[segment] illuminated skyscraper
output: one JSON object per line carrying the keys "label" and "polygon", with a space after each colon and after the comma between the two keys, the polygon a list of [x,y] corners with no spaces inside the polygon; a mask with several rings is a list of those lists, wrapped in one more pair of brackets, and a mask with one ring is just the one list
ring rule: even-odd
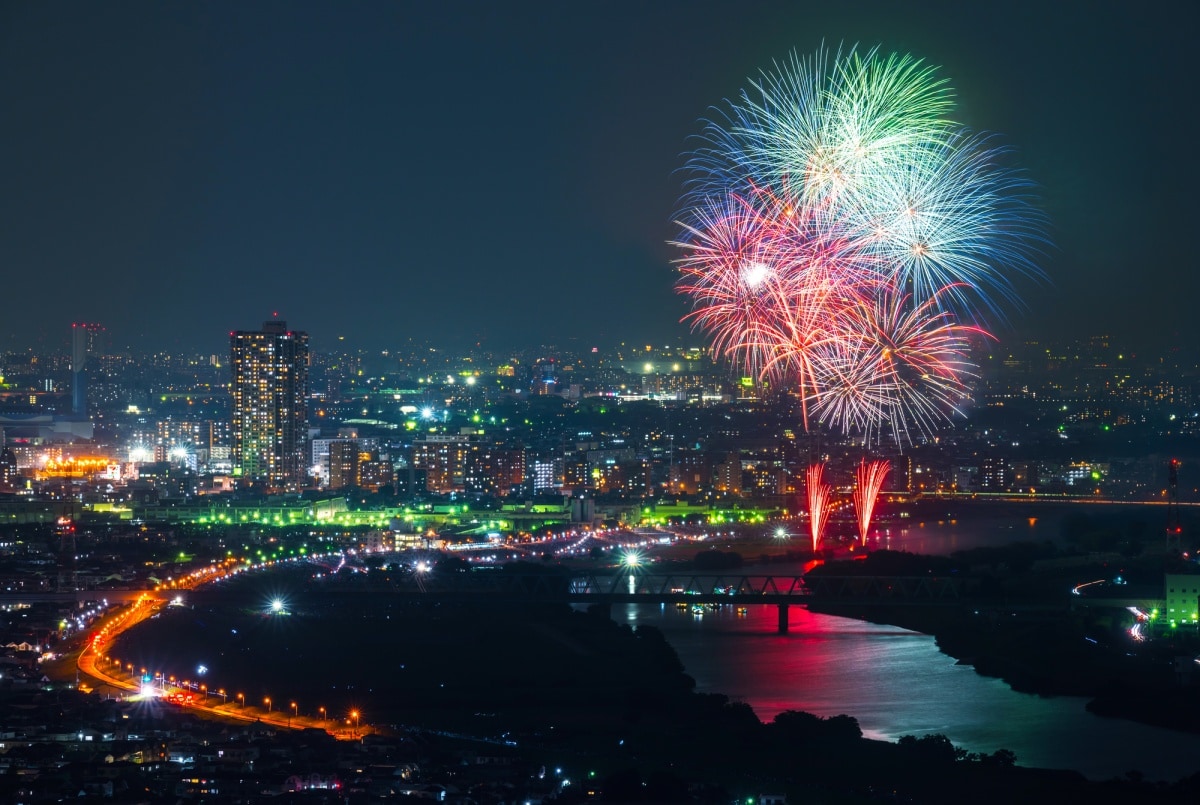
{"label": "illuminated skyscraper", "polygon": [[308,334],[288,330],[284,321],[275,320],[265,322],[261,331],[238,331],[231,334],[232,392],[232,462],[234,475],[276,489],[294,488],[303,485],[306,477],[307,408],[309,355]]}

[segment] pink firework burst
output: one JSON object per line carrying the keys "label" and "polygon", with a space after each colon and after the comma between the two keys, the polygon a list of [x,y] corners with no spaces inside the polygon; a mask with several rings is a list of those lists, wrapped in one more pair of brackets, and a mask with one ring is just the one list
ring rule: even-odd
{"label": "pink firework burst", "polygon": [[839,336],[826,340],[819,364],[822,373],[817,382],[823,393],[815,404],[815,415],[822,422],[846,432],[860,431],[866,444],[881,437],[886,426],[897,443],[912,441],[912,431],[929,435],[958,411],[969,393],[966,381],[975,374],[969,355],[971,337],[991,337],[981,328],[959,324],[951,313],[939,307],[941,291],[917,306],[909,296],[890,287],[864,297],[851,309],[843,311]]}
{"label": "pink firework burst", "polygon": [[806,427],[808,399],[820,396],[815,379],[822,373],[815,362],[838,332],[837,322],[842,311],[857,309],[860,283],[874,275],[858,266],[858,251],[842,240],[830,236],[817,211],[780,202],[771,192],[757,189],[746,197],[732,192],[693,211],[692,224],[683,224],[685,239],[674,244],[687,252],[677,263],[681,274],[676,290],[692,299],[692,310],[685,318],[695,329],[710,336],[711,351],[758,380],[773,383],[795,382],[804,402]]}
{"label": "pink firework burst", "polygon": [[891,435],[898,444],[929,436],[963,409],[974,368],[970,356],[973,329],[958,322],[981,322],[1016,300],[1014,276],[1041,277],[1035,263],[1044,234],[1044,218],[1031,204],[1029,180],[1006,164],[1005,150],[989,135],[975,135],[951,120],[951,89],[933,68],[910,56],[850,48],[792,57],[764,71],[706,125],[686,166],[684,205],[679,217],[679,292],[689,298],[691,327],[709,338],[712,355],[746,374],[799,393],[805,430],[812,418],[837,430],[859,432],[866,443]]}

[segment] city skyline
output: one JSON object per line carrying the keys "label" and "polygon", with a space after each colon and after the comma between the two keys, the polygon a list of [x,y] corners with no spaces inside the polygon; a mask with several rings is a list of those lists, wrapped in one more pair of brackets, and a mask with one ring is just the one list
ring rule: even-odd
{"label": "city skyline", "polygon": [[862,2],[840,10],[747,3],[733,17],[716,5],[671,3],[599,9],[540,6],[420,8],[319,4],[93,7],[8,6],[0,10],[0,96],[13,121],[0,135],[7,192],[0,195],[0,258],[10,279],[6,348],[54,347],[72,321],[101,321],[117,346],[223,352],[224,334],[278,314],[313,334],[314,342],[380,350],[412,338],[462,347],[476,342],[503,348],[592,340],[604,347],[629,334],[650,343],[703,344],[678,323],[687,306],[675,293],[671,247],[683,159],[704,117],[788,52],[857,43],[925,58],[957,89],[956,119],[975,129],[994,131],[1037,186],[1054,245],[1040,261],[1050,282],[1020,287],[1026,306],[995,327],[1002,342],[1100,332],[1140,349],[1182,340],[1195,280],[1186,274],[1187,189],[1197,177],[1190,163],[1159,170],[1148,161],[1176,147],[1171,123],[1178,100],[1194,95],[1194,79],[1182,63],[1190,9],[1074,3],[969,9],[932,1],[909,7]]}

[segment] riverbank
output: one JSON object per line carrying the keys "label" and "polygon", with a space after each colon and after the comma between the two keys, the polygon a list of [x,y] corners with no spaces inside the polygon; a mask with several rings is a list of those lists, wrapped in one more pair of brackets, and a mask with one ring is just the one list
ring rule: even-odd
{"label": "riverbank", "polygon": [[301,711],[323,706],[332,714],[356,704],[369,722],[470,734],[517,754],[535,753],[568,767],[590,769],[593,788],[609,801],[632,801],[652,782],[656,790],[703,791],[749,796],[779,790],[794,800],[875,801],[882,796],[925,802],[956,802],[967,796],[978,802],[1009,802],[1012,797],[1105,800],[1187,801],[1192,790],[1185,785],[1152,787],[1135,782],[1089,783],[1080,773],[1014,767],[1011,752],[960,752],[943,736],[929,735],[896,743],[867,740],[853,717],[783,713],[764,724],[750,707],[724,695],[697,693],[676,652],[659,630],[642,626],[632,629],[593,612],[573,612],[564,606],[480,607],[401,603],[386,595],[328,596],[298,577],[272,573],[253,582],[274,595],[287,590],[287,616],[218,605],[173,608],[124,635],[111,652],[135,661],[156,661],[165,673],[178,675],[204,662],[212,684],[235,685],[249,698],[270,696],[275,703],[295,701]]}
{"label": "riverbank", "polygon": [[[813,611],[895,626],[933,636],[940,651],[982,675],[1001,679],[1014,690],[1045,696],[1087,696],[1089,712],[1200,735],[1200,687],[1190,659],[1200,650],[1193,637],[1179,632],[1148,641],[1136,642],[1128,635],[1129,614],[1120,608],[1096,609],[1071,606],[1070,587],[1081,579],[1102,578],[1118,571],[1103,563],[1072,568],[1028,569],[1008,574],[977,573],[970,584],[966,568],[945,566],[942,557],[912,557],[905,559],[884,556],[879,562],[829,563],[818,573],[878,573],[881,566],[903,563],[902,575],[963,573],[965,593],[958,602],[813,600],[808,607]],[[1161,559],[1125,560],[1131,575],[1161,574]]]}

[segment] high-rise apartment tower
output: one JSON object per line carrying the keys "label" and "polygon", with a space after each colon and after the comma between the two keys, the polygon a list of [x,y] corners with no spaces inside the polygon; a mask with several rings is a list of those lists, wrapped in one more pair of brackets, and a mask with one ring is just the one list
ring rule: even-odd
{"label": "high-rise apartment tower", "polygon": [[298,488],[306,481],[307,411],[309,352],[307,333],[288,330],[285,321],[273,320],[264,323],[261,331],[239,331],[231,333],[232,399],[232,462],[234,475],[274,489]]}
{"label": "high-rise apartment tower", "polygon": [[84,417],[87,413],[88,399],[88,368],[89,358],[97,352],[104,333],[103,325],[91,323],[72,323],[72,332],[71,371],[72,375],[72,413]]}

